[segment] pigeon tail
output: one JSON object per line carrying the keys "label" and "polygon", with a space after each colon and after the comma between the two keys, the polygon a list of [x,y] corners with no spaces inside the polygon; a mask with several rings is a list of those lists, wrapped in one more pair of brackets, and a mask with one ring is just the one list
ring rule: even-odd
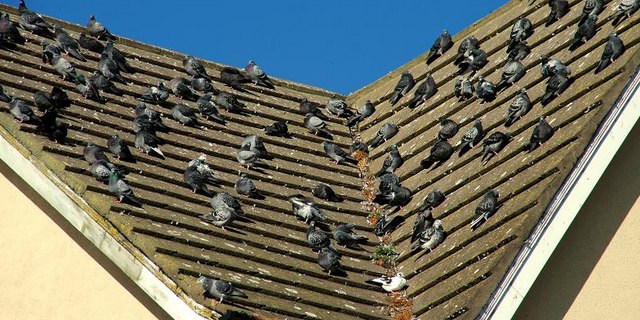
{"label": "pigeon tail", "polygon": [[68,51],[69,55],[70,55],[77,59],[81,61],[86,62],[87,60],[78,50],[74,49],[69,49]]}
{"label": "pigeon tail", "polygon": [[484,223],[488,218],[487,214],[484,214],[480,216],[475,218],[470,224],[472,231],[474,231]]}
{"label": "pigeon tail", "polygon": [[595,70],[594,74],[597,74],[604,70],[607,66],[608,67],[611,62],[611,60],[609,59],[604,59],[606,60],[601,60]]}
{"label": "pigeon tail", "polygon": [[125,199],[131,204],[137,207],[142,207],[143,204],[132,194],[126,194],[122,196]]}

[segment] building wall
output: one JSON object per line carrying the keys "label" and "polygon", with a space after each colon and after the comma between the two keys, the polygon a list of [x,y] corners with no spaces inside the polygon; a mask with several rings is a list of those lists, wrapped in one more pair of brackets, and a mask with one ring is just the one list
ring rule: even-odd
{"label": "building wall", "polygon": [[0,250],[2,254],[0,271],[0,319],[166,319],[170,317],[110,261],[42,199],[4,164],[0,161]]}
{"label": "building wall", "polygon": [[542,272],[525,298],[513,319],[531,320],[544,319],[637,319],[640,312],[640,273],[638,269],[640,265],[640,167],[640,157],[638,153],[640,146],[640,124],[637,123],[620,150],[616,155]]}

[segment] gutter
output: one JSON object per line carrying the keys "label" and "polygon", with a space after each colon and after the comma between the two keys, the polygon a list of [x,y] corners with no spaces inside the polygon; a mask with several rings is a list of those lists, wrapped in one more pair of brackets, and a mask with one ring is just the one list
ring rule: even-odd
{"label": "gutter", "polygon": [[506,274],[475,320],[504,319],[511,319],[526,295],[578,213],[586,200],[631,130],[640,117],[640,69],[637,69],[613,106],[599,127],[592,140],[588,145],[584,153],[553,198],[542,217],[517,255]]}

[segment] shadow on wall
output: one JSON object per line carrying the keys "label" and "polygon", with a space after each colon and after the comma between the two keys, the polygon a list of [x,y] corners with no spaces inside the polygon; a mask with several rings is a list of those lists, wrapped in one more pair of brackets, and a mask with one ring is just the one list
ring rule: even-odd
{"label": "shadow on wall", "polygon": [[23,180],[1,160],[0,162],[0,174],[3,175],[35,204],[71,238],[117,281],[125,288],[158,319],[172,319],[169,315],[153,300],[127,276],[124,272],[105,256],[71,224],[51,206]]}
{"label": "shadow on wall", "polygon": [[513,319],[563,319],[621,224],[640,195],[640,159],[637,150],[640,145],[640,121],[634,127],[580,211],[574,221],[538,277],[514,316]]}

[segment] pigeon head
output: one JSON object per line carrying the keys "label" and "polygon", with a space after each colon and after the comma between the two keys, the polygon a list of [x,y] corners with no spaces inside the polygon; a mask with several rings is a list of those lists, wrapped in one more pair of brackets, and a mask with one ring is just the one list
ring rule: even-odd
{"label": "pigeon head", "polygon": [[403,70],[402,75],[410,75],[410,72],[408,71],[404,71]]}
{"label": "pigeon head", "polygon": [[442,221],[440,220],[435,220],[433,223],[433,227],[437,229],[438,229],[442,228]]}
{"label": "pigeon head", "polygon": [[513,133],[509,132],[505,132],[504,135],[507,139],[507,140],[511,140],[513,137]]}
{"label": "pigeon head", "polygon": [[526,94],[526,89],[524,88],[520,88],[518,91],[519,94]]}
{"label": "pigeon head", "polygon": [[597,21],[597,15],[596,15],[593,13],[592,13],[588,15],[587,19],[588,21],[593,22]]}
{"label": "pigeon head", "polygon": [[478,119],[475,119],[474,123],[477,124],[481,124],[482,123],[482,119],[480,118],[476,118]]}
{"label": "pigeon head", "polygon": [[90,18],[88,19],[93,20],[95,21],[96,19],[94,15],[90,15]]}
{"label": "pigeon head", "polygon": [[206,160],[206,156],[205,154],[201,154],[197,159],[203,162]]}
{"label": "pigeon head", "polygon": [[541,116],[539,119],[540,122],[542,122],[546,120],[546,116]]}
{"label": "pigeon head", "polygon": [[255,65],[256,64],[254,60],[249,60],[248,63],[250,65]]}
{"label": "pigeon head", "polygon": [[610,34],[610,37],[613,38],[618,37],[618,34],[615,32],[614,32]]}
{"label": "pigeon head", "polygon": [[404,277],[404,276],[403,272],[398,272],[396,276],[401,278]]}
{"label": "pigeon head", "polygon": [[55,31],[62,30],[61,26],[58,24],[53,24],[53,27]]}
{"label": "pigeon head", "polygon": [[200,276],[197,280],[197,283],[201,285],[203,285],[209,280],[208,278],[204,276]]}

